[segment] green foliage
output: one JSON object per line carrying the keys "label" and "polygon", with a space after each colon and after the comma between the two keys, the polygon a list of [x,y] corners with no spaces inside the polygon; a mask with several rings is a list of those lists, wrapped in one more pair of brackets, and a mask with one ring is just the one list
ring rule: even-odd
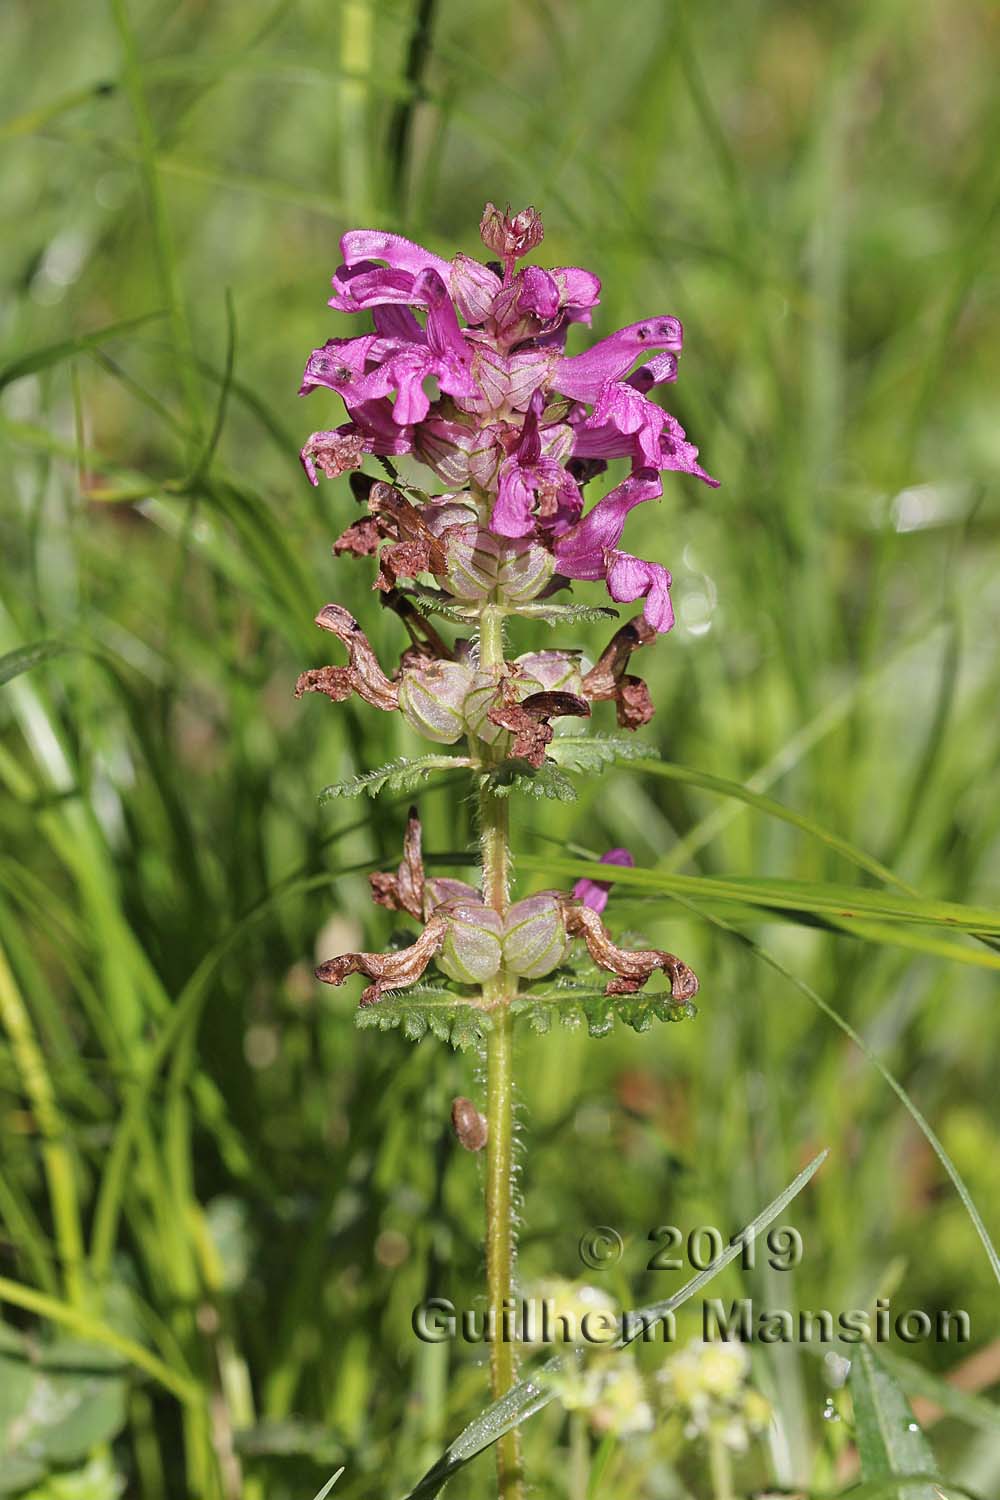
{"label": "green foliage", "polygon": [[548,1033],[555,1018],[564,1026],[585,1025],[590,1037],[603,1037],[612,1033],[615,1020],[639,1033],[648,1032],[655,1021],[670,1022],[692,1019],[697,1013],[694,1005],[673,1003],[668,993],[641,991],[634,995],[606,997],[603,989],[589,989],[571,985],[548,992],[529,992],[518,997],[513,1003],[514,1014],[524,1016],[532,1030],[538,1033]]}
{"label": "green foliage", "polygon": [[[562,1368],[564,1356],[557,1356],[545,1363],[501,1398],[488,1406],[461,1432],[408,1496],[406,1500],[432,1500],[452,1476],[514,1427],[527,1422],[552,1402],[555,1393],[550,1376]],[[827,1157],[824,1151],[813,1159],[776,1198],[734,1237],[734,1242],[671,1296],[662,1301],[630,1311],[634,1338],[640,1334],[643,1320],[651,1321],[666,1316],[685,1304],[742,1253],[743,1241],[751,1240],[775,1220],[811,1179]],[[623,1333],[615,1347],[623,1347],[631,1340]]]}
{"label": "green foliage", "polygon": [[360,774],[349,781],[326,786],[320,794],[319,802],[327,802],[335,799],[355,797],[365,793],[374,798],[382,792],[407,793],[424,784],[434,770],[456,770],[469,763],[464,758],[439,754],[428,754],[411,759],[401,759]]}
{"label": "green foliage", "polygon": [[552,626],[571,626],[583,623],[593,623],[617,618],[620,612],[612,607],[582,603],[563,604],[553,603],[545,601],[520,606],[518,612],[521,617],[542,622]]}
{"label": "green foliage", "polygon": [[928,1482],[890,1485],[886,1493],[894,1491],[910,1500],[937,1500],[941,1489],[931,1481],[939,1477],[932,1451],[894,1377],[881,1363],[876,1353],[866,1345],[861,1345],[852,1359],[850,1386],[854,1407],[854,1417],[862,1477],[869,1482],[917,1475]]}
{"label": "green foliage", "polygon": [[623,737],[597,733],[590,735],[557,735],[548,748],[548,753],[557,764],[566,769],[586,774],[598,774],[619,761],[633,761],[650,755],[650,747],[635,740]]}
{"label": "green foliage", "polygon": [[360,1028],[387,1031],[398,1028],[408,1041],[419,1041],[429,1034],[441,1041],[449,1042],[456,1050],[463,1051],[479,1045],[491,1027],[489,1015],[473,1002],[461,1000],[453,991],[422,986],[416,986],[404,992],[386,992],[377,1003],[357,1010],[355,1020]]}
{"label": "green foliage", "polygon": [[[38,1347],[0,1327],[0,1494],[12,1494],[41,1483],[57,1472],[81,1463],[94,1449],[115,1437],[125,1425],[127,1382],[119,1359],[109,1359],[106,1349],[66,1340]],[[91,1491],[81,1487],[81,1500],[86,1500]]]}
{"label": "green foliage", "polygon": [[25,672],[29,671],[38,664],[62,653],[71,648],[57,641],[44,641],[10,651],[0,657],[0,686]]}
{"label": "green foliage", "polygon": [[572,782],[554,762],[546,760],[537,769],[526,762],[512,761],[507,762],[479,778],[480,784],[488,787],[498,797],[507,798],[517,791],[537,799],[566,802],[576,800],[577,791]]}

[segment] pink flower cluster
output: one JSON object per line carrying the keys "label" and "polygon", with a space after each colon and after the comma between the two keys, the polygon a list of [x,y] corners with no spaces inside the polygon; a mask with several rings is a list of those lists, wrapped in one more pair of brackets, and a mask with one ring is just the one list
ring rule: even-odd
{"label": "pink flower cluster", "polygon": [[[443,480],[450,496],[475,503],[491,536],[541,547],[551,555],[557,579],[602,580],[617,603],[643,599],[646,621],[656,632],[669,630],[673,622],[667,569],[624,552],[619,545],[630,510],[662,494],[661,471],[690,473],[715,486],[679,423],[649,396],[658,386],[675,380],[683,336],[680,321],[667,315],[634,323],[573,356],[564,352],[568,330],[575,323],[588,325],[601,288],[597,276],[577,267],[516,266],[543,239],[542,221],[532,208],[512,216],[488,205],[481,224],[482,241],[498,259],[484,264],[459,253],[449,262],[399,236],[372,230],[350,231],[340,241],[344,262],[334,275],[331,306],[341,312],[370,313],[373,332],[329,340],[309,357],[300,393],[323,387],[342,397],[349,419],[336,429],[313,433],[301,454],[310,481],[360,467],[366,455],[413,455]],[[583,484],[614,458],[630,461],[629,475],[584,515]]]}

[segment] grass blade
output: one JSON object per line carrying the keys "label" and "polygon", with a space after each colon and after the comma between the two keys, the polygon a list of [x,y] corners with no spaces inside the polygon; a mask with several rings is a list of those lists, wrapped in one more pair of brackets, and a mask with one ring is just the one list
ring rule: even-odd
{"label": "grass blade", "polygon": [[[853,1359],[849,1383],[854,1405],[856,1437],[863,1479],[871,1480],[920,1475],[937,1478],[937,1469],[934,1456],[894,1376],[881,1364],[872,1349],[862,1343]],[[911,1500],[937,1500],[933,1483],[916,1482],[898,1487]]]}
{"label": "grass blade", "polygon": [[30,670],[40,663],[57,655],[76,649],[73,645],[57,641],[43,641],[15,649],[0,657],[0,687],[21,674]]}

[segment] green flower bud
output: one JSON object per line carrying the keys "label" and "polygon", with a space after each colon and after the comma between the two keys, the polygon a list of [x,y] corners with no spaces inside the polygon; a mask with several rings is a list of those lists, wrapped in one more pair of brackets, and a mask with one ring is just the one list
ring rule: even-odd
{"label": "green flower bud", "polygon": [[527,602],[537,597],[547,585],[555,570],[554,555],[538,544],[516,541],[505,543],[502,547],[497,579],[497,596],[500,602],[514,605]]}
{"label": "green flower bud", "polygon": [[515,903],[508,911],[503,934],[503,957],[506,968],[512,973],[524,978],[534,979],[543,977],[562,963],[570,947],[559,903],[551,893],[541,893]]}
{"label": "green flower bud", "polygon": [[496,911],[478,902],[462,902],[456,901],[437,908],[435,915],[443,918],[446,925],[444,943],[437,957],[438,964],[448,976],[462,983],[479,984],[495,976],[500,967],[502,952],[501,947],[502,919]]}
{"label": "green flower bud", "polygon": [[515,663],[521,670],[521,681],[524,685],[523,697],[536,691],[562,691],[583,697],[581,654],[575,651],[548,650],[524,655],[517,658]]}
{"label": "green flower bud", "polygon": [[464,701],[465,723],[469,733],[492,746],[508,733],[488,718],[488,711],[498,699],[498,680],[493,674],[477,673]]}
{"label": "green flower bud", "polygon": [[455,597],[473,602],[491,599],[501,603],[517,604],[538,597],[554,573],[554,558],[546,549],[526,539],[507,539],[499,537],[475,523],[449,528],[446,537],[447,570],[444,581]]}
{"label": "green flower bud", "polygon": [[464,703],[474,679],[473,670],[460,662],[432,661],[403,671],[399,681],[398,704],[407,722],[423,737],[437,743],[450,744],[460,739],[466,731]]}

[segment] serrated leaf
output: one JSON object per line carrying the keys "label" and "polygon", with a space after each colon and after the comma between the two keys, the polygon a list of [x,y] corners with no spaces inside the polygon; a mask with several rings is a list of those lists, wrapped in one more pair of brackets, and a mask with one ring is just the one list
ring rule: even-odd
{"label": "serrated leaf", "polygon": [[373,797],[384,791],[405,793],[420,785],[432,771],[466,768],[470,763],[467,757],[434,754],[429,754],[413,759],[402,758],[370,771],[362,773],[348,781],[327,786],[319,795],[320,804],[339,798],[355,797],[365,793]]}
{"label": "serrated leaf", "polygon": [[[856,1437],[863,1480],[887,1480],[917,1475],[937,1477],[938,1473],[934,1456],[894,1375],[883,1365],[870,1347],[862,1343],[853,1357],[849,1385],[854,1405]],[[939,1500],[933,1483],[914,1482],[899,1485],[899,1494],[907,1500]]]}
{"label": "serrated leaf", "polygon": [[430,589],[419,589],[415,588],[408,591],[408,595],[419,612],[426,616],[436,615],[456,623],[467,624],[478,622],[478,613],[456,604],[446,596]]}
{"label": "serrated leaf", "polygon": [[[558,1356],[549,1360],[536,1372],[483,1410],[459,1435],[407,1496],[407,1500],[433,1500],[452,1476],[515,1427],[520,1426],[555,1399],[556,1391],[547,1378],[563,1369],[564,1357]],[[755,1218],[706,1269],[692,1278],[671,1297],[661,1302],[628,1314],[634,1331],[630,1338],[623,1337],[616,1347],[621,1347],[641,1336],[643,1326],[665,1317],[692,1297],[743,1252],[746,1241],[755,1238],[775,1220],[806,1185],[826,1158],[827,1152],[823,1151],[811,1161],[786,1189]]]}
{"label": "serrated leaf", "polygon": [[657,753],[646,744],[621,736],[596,734],[591,736],[579,735],[557,735],[547,749],[547,754],[561,766],[570,771],[598,773],[617,761],[650,760]]}
{"label": "serrated leaf", "polygon": [[666,991],[610,996],[596,988],[567,987],[548,992],[521,995],[512,1002],[512,1013],[523,1017],[535,1032],[548,1032],[555,1017],[564,1025],[574,1026],[585,1024],[591,1037],[599,1038],[610,1034],[616,1021],[640,1033],[648,1031],[655,1022],[674,1023],[692,1018],[697,1013],[695,1005],[675,1003]]}
{"label": "serrated leaf", "polygon": [[356,1025],[361,1029],[400,1030],[408,1040],[419,1041],[429,1032],[439,1040],[447,1042],[457,1050],[466,1050],[480,1044],[492,1025],[489,1015],[478,1006],[448,990],[422,989],[418,992],[392,992],[384,994],[376,1004],[359,1009],[356,1014]]}
{"label": "serrated leaf", "polygon": [[619,612],[612,607],[583,604],[557,604],[535,603],[519,606],[515,612],[520,617],[536,619],[553,626],[561,623],[580,622],[594,622],[619,618]]}
{"label": "serrated leaf", "polygon": [[575,800],[577,796],[576,788],[562,770],[551,761],[547,760],[536,770],[523,762],[506,762],[481,778],[481,784],[498,797],[508,797],[517,790],[533,797],[565,801]]}

